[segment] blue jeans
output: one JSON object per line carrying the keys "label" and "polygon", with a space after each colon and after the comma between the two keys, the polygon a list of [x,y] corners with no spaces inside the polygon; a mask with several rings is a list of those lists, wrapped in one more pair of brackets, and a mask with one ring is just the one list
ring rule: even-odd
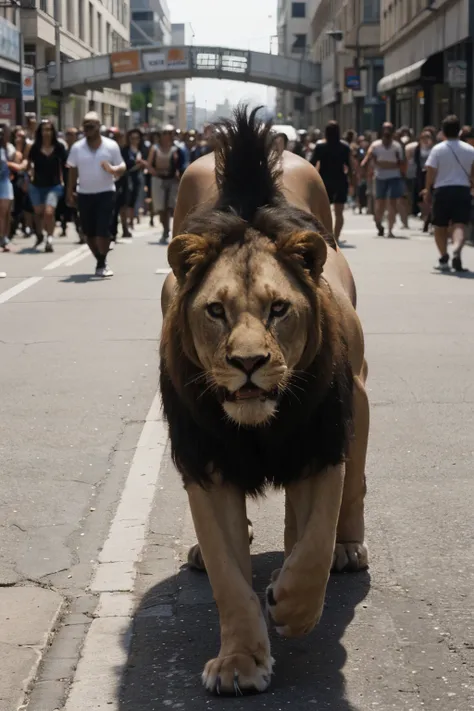
{"label": "blue jeans", "polygon": [[402,198],[405,193],[405,188],[404,181],[399,177],[398,177],[384,179],[376,178],[376,194],[375,196],[377,200],[382,200],[389,199],[393,200]]}
{"label": "blue jeans", "polygon": [[62,185],[51,186],[47,187],[40,187],[30,184],[29,187],[29,195],[33,207],[45,206],[49,206],[56,210],[59,200],[62,196],[64,192],[64,189]]}

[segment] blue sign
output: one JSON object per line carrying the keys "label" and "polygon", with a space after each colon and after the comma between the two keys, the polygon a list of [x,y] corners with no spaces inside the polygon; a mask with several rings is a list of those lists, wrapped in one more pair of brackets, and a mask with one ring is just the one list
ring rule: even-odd
{"label": "blue sign", "polygon": [[346,89],[350,89],[356,91],[360,91],[361,88],[360,75],[354,68],[345,68],[345,85]]}

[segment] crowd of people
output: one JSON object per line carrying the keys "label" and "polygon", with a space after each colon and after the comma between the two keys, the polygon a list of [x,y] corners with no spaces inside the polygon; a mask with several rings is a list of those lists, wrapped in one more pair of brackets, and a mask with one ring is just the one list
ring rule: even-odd
{"label": "crowd of people", "polygon": [[[161,244],[167,244],[180,178],[190,163],[213,150],[214,128],[207,125],[201,134],[193,130],[182,133],[169,124],[159,131],[143,131],[137,127],[124,131],[103,126],[96,112],[88,112],[80,129],[70,128],[61,134],[50,119],[37,123],[35,116],[28,116],[26,127],[0,127],[0,250],[7,252],[12,249],[11,240],[20,233],[35,240],[34,249],[54,252],[56,226],[59,221],[65,236],[68,223],[74,223],[80,243],[87,243],[96,260],[96,276],[109,277],[114,274],[107,264],[107,256],[117,240],[120,226],[122,238],[132,238],[134,225],[141,219],[149,219],[151,227],[157,215],[162,225]],[[402,229],[409,228],[409,219],[420,218],[420,228],[426,233],[433,229],[439,256],[438,269],[462,271],[461,251],[472,219],[471,198],[474,174],[474,131],[470,126],[461,127],[456,116],[448,116],[439,132],[434,126],[426,126],[417,138],[409,127],[394,128],[391,123],[384,123],[379,136],[368,133],[359,136],[351,129],[342,136],[337,121],[329,121],[322,136],[320,131],[299,131],[297,140],[291,143],[287,135],[274,126],[274,145],[277,152],[289,149],[312,163],[320,174],[334,209],[334,233],[338,242],[344,225],[344,210],[349,202],[355,212],[372,214],[377,235],[393,238],[398,214]],[[448,250],[449,239],[454,244],[451,265]]]}
{"label": "crowd of people", "polygon": [[[474,129],[470,126],[461,126],[457,117],[451,114],[444,121],[440,130],[433,126],[425,126],[417,138],[409,127],[403,126],[396,130],[390,122],[384,123],[378,137],[369,132],[358,136],[355,131],[349,130],[342,136],[336,120],[328,122],[323,138],[319,131],[309,133],[301,130],[293,148],[294,152],[310,161],[319,171],[334,210],[334,235],[338,241],[344,224],[344,208],[350,200],[355,211],[372,213],[377,236],[385,236],[384,220],[386,215],[388,237],[393,239],[396,220],[399,215],[401,229],[408,229],[410,220],[418,217],[421,230],[425,233],[433,231],[439,254],[437,268],[444,271],[452,269],[457,272],[464,272],[461,256],[462,249],[474,221]],[[287,137],[279,133],[275,138],[275,148],[280,151],[288,146]],[[453,244],[451,265],[447,247],[450,240]]]}

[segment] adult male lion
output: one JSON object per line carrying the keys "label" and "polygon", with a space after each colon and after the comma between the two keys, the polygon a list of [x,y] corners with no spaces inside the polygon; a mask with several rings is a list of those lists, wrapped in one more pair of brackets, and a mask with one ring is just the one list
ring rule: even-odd
{"label": "adult male lion", "polygon": [[362,330],[355,312],[355,288],[349,268],[332,237],[329,203],[314,167],[288,152],[281,158],[272,151],[270,128],[259,124],[254,113],[241,108],[226,126],[215,154],[200,160],[185,173],[179,193],[174,237],[167,252],[173,272],[163,291],[164,319],[161,347],[161,389],[174,460],[184,478],[199,544],[219,611],[221,630],[220,655],[206,664],[202,681],[208,690],[238,694],[243,688],[264,691],[269,685],[273,662],[265,619],[257,595],[253,592],[245,497],[258,494],[268,485],[286,488],[285,562],[266,592],[268,612],[282,635],[295,636],[309,632],[320,619],[331,564],[337,569],[358,570],[367,566],[364,530],[365,462],[369,414],[364,384],[366,371]]}

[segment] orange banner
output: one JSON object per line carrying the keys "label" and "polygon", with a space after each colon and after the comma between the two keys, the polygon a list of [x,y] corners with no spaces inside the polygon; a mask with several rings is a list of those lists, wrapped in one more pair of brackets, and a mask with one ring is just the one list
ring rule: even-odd
{"label": "orange banner", "polygon": [[140,71],[141,67],[140,62],[140,53],[136,50],[127,50],[129,51],[116,52],[112,53],[110,60],[113,74],[126,74]]}

